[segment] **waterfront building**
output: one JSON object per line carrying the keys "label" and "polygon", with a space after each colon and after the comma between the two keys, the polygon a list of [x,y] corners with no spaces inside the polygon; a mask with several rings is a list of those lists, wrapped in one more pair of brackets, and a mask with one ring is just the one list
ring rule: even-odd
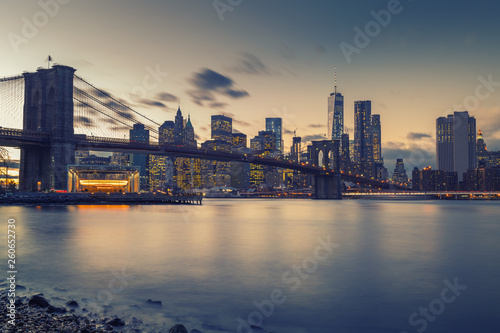
{"label": "waterfront building", "polygon": [[455,111],[454,114],[451,114],[446,117],[439,117],[436,121],[436,143],[437,169],[457,172],[459,181],[462,181],[464,173],[469,169],[475,169],[476,165],[476,121],[474,117],[470,117],[467,111],[459,112]]}
{"label": "waterfront building", "polygon": [[82,158],[85,158],[89,156],[90,155],[89,150],[76,150],[75,153],[75,162],[76,164],[80,164]]}
{"label": "waterfront building", "polygon": [[407,185],[408,183],[408,179],[405,168],[404,163],[402,158],[398,158],[395,167],[393,174],[392,181],[400,184],[404,184]]}
{"label": "waterfront building", "polygon": [[[148,175],[149,159],[149,155],[145,154],[131,154],[130,163],[133,166],[138,166],[140,175],[140,190],[148,190],[148,181],[149,173]],[[149,143],[150,137],[149,130],[145,129],[144,124],[134,124],[132,129],[130,131],[130,142]]]}
{"label": "waterfront building", "polygon": [[459,187],[458,176],[457,172],[455,172],[444,170],[434,170],[430,167],[426,167],[421,170],[414,168],[412,175],[412,187],[414,190],[427,191],[457,191]]}
{"label": "waterfront building", "polygon": [[130,162],[130,155],[122,152],[113,152],[112,157],[111,155],[110,165],[121,166],[128,166]]}
{"label": "waterfront building", "polygon": [[94,155],[89,155],[88,157],[82,158],[81,157],[79,165],[110,165],[111,159],[110,157],[105,157]]}
{"label": "waterfront building", "polygon": [[500,151],[488,151],[486,144],[483,138],[483,134],[481,130],[479,130],[476,145],[476,150],[477,168],[489,168],[497,166],[500,166]]}

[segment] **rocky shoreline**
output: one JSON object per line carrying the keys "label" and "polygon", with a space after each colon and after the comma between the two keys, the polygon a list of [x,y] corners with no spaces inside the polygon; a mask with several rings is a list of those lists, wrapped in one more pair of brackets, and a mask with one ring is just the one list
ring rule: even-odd
{"label": "rocky shoreline", "polygon": [[[54,297],[48,299],[41,293],[37,293],[32,290],[20,285],[16,285],[15,307],[11,306],[8,285],[4,282],[0,287],[0,308],[2,312],[0,319],[0,333],[34,333],[45,332],[50,333],[54,332],[63,333],[107,333],[111,332],[130,333],[198,333],[221,332],[234,332],[220,327],[209,327],[204,324],[200,325],[204,332],[192,327],[190,331],[182,324],[175,324],[169,328],[165,324],[162,328],[157,325],[147,323],[131,315],[118,316],[112,315],[107,310],[103,313],[93,312],[85,308],[85,298],[79,302],[73,299]],[[271,333],[258,326],[251,325],[239,333]],[[145,307],[161,309],[161,301],[149,300],[144,302]],[[56,287],[56,291],[63,290]],[[15,319],[12,321],[13,315]]]}
{"label": "rocky shoreline", "polygon": [[[15,306],[13,311],[7,307],[10,305],[9,290],[5,284],[2,283],[0,293],[0,306],[2,313],[0,317],[0,333],[36,333],[40,332],[79,333],[99,333],[110,332],[133,333],[145,333],[149,332],[162,333],[158,329],[153,328],[134,317],[128,317],[120,318],[116,316],[103,316],[102,314],[94,313],[80,306],[78,302],[74,300],[66,301],[63,306],[55,306],[40,293],[22,293],[27,289],[19,284],[16,289]],[[196,329],[188,331],[184,325],[180,324],[176,324],[167,331],[162,332],[175,333],[204,333]],[[9,316],[10,312],[13,316]]]}

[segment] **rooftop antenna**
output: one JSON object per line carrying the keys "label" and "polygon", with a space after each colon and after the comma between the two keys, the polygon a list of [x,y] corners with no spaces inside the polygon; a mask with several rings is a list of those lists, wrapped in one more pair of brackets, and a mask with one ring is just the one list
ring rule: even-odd
{"label": "rooftop antenna", "polygon": [[337,93],[337,68],[335,65],[335,83],[334,90],[336,96]]}

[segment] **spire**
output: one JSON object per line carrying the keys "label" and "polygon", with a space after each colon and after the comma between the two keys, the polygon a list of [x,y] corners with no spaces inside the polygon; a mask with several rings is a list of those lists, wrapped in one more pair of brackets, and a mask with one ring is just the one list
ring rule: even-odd
{"label": "spire", "polygon": [[478,139],[483,139],[482,136],[482,132],[480,128],[479,127],[478,135]]}
{"label": "spire", "polygon": [[337,92],[337,68],[335,65],[335,75],[334,73],[335,82],[334,91],[336,95]]}
{"label": "spire", "polygon": [[190,120],[190,114],[188,114],[188,120],[186,124],[186,128],[193,128],[193,126]]}

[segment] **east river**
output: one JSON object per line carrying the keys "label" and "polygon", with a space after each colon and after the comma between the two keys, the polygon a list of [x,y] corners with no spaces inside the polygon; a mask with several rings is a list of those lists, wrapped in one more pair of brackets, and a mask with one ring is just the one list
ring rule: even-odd
{"label": "east river", "polygon": [[[420,332],[500,332],[500,201],[422,201],[344,200],[340,201],[233,199],[207,199],[202,206],[94,206],[0,207],[1,266],[5,276],[7,269],[7,219],[16,219],[17,283],[27,287],[29,292],[42,292],[54,302],[74,299],[89,310],[115,314],[129,320],[134,316],[149,324],[141,329],[162,331],[176,323],[183,323],[189,330],[196,328],[203,332],[247,332],[247,325],[257,325],[275,333]],[[162,307],[144,303],[148,300],[161,301]]]}

